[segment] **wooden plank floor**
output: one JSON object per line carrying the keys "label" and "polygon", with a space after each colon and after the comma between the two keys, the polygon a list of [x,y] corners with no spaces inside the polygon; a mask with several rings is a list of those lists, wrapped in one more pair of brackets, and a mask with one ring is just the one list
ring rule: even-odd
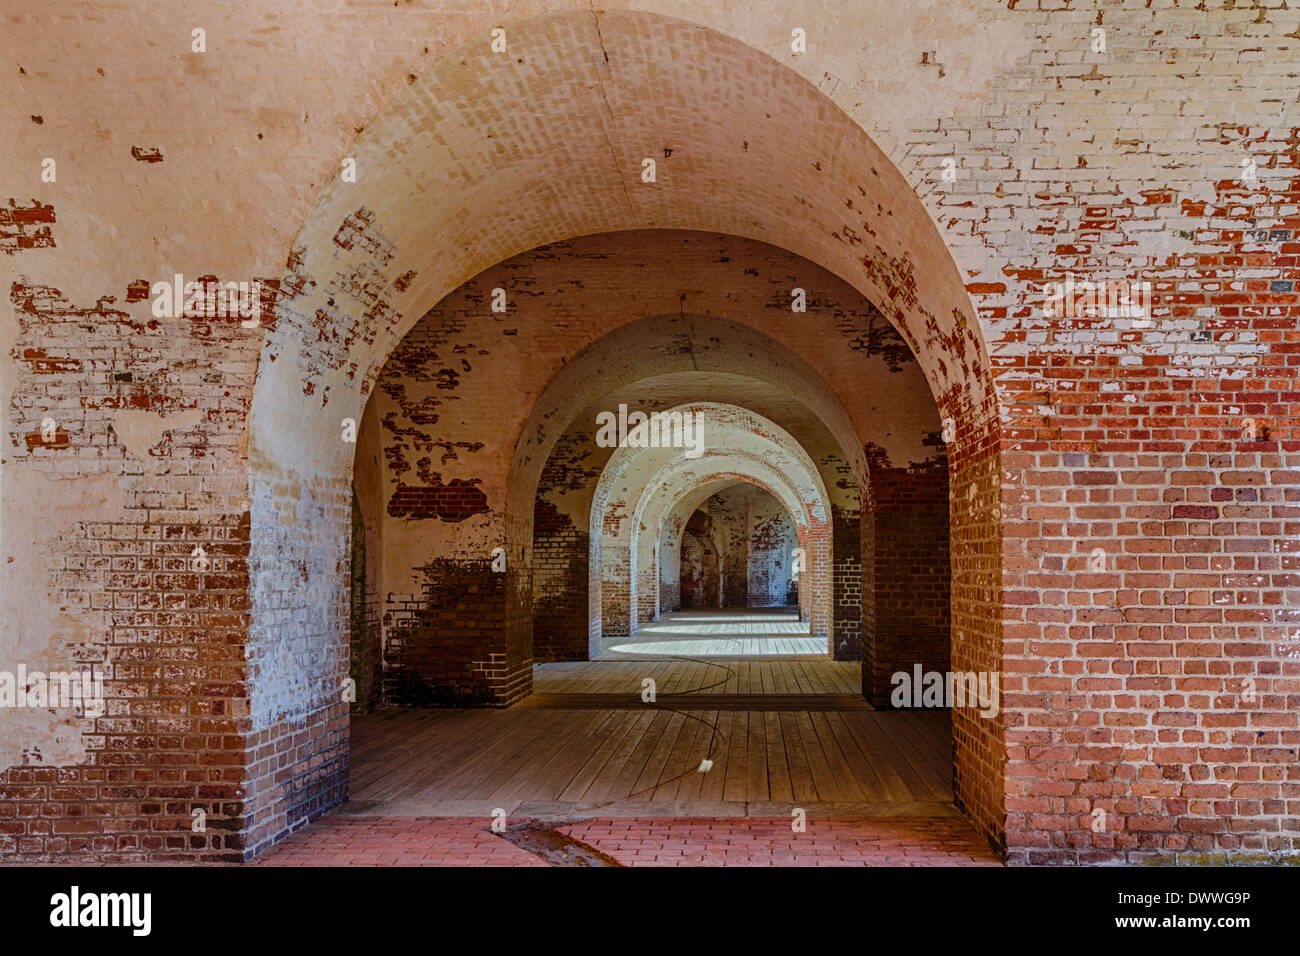
{"label": "wooden plank floor", "polygon": [[688,662],[662,660],[652,661],[605,661],[544,664],[534,667],[534,694],[604,694],[628,696],[640,700],[643,679],[654,679],[657,694],[704,693],[742,695],[810,695],[831,694],[859,697],[861,692],[861,664],[855,661],[831,661],[823,655],[820,659],[798,660],[749,659]]}
{"label": "wooden plank floor", "polygon": [[640,624],[633,636],[606,640],[600,660],[645,659],[668,656],[701,658],[734,657],[792,658],[825,657],[829,649],[827,637],[810,637],[808,622],[799,620],[797,611],[781,608],[755,609],[693,609],[662,614],[660,621]]}
{"label": "wooden plank floor", "polygon": [[[656,814],[683,816],[789,815],[792,806],[873,815],[952,815],[950,719],[947,711],[877,712],[858,696],[858,663],[824,660],[727,661],[724,665],[667,661],[548,664],[535,667],[535,696],[508,710],[416,710],[385,713],[352,720],[351,798],[343,813],[390,815],[489,815],[498,807],[509,814],[620,816]],[[656,680],[656,703],[641,702],[642,678]],[[698,771],[705,758],[714,762],[707,772]]]}

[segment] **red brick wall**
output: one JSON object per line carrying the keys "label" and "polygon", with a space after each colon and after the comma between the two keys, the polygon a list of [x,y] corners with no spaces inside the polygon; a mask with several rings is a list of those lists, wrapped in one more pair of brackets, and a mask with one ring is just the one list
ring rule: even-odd
{"label": "red brick wall", "polygon": [[569,517],[561,513],[545,498],[538,496],[534,511],[532,565],[534,592],[532,606],[534,659],[538,662],[588,660],[588,627],[589,533],[577,528]]}
{"label": "red brick wall", "polygon": [[[251,393],[246,381],[215,369],[253,362],[254,344],[238,331],[239,319],[150,319],[119,309],[113,296],[88,307],[72,304],[51,287],[19,280],[7,289],[18,323],[19,381],[8,407],[7,468],[42,476],[48,491],[32,508],[40,541],[28,553],[28,563],[55,571],[48,586],[62,611],[55,620],[32,618],[5,637],[5,668],[57,669],[19,650],[30,636],[46,644],[58,633],[64,669],[94,666],[104,674],[105,714],[86,718],[82,734],[28,747],[21,763],[0,773],[0,855],[39,858],[89,857],[108,861],[241,859],[245,851],[248,697],[243,644],[248,608],[249,514],[231,506],[248,484],[238,437]],[[80,476],[91,479],[61,507],[56,503],[66,481]],[[57,423],[55,442],[43,441],[41,423],[47,416]],[[192,831],[195,809],[207,815],[203,832]],[[90,629],[72,625],[73,615],[96,623]],[[6,575],[14,580],[22,571],[11,563]],[[269,293],[261,311],[269,321]]]}
{"label": "red brick wall", "polygon": [[[1290,696],[1300,665],[1286,650],[1296,622],[1295,580],[1297,471],[1284,452],[1297,447],[1297,304],[1296,131],[1291,128],[1251,129],[1186,122],[1165,143],[1170,155],[1194,156],[1211,144],[1252,154],[1274,172],[1246,184],[1237,169],[1163,175],[1131,195],[1086,197],[1062,191],[1035,215],[1034,229],[1051,231],[1051,259],[1046,263],[1016,254],[1002,269],[1007,282],[975,287],[985,298],[981,315],[1003,326],[999,385],[1010,413],[1001,437],[1004,564],[1008,849],[1014,862],[1110,860],[1175,855],[1199,863],[1295,850],[1300,832],[1294,803],[1300,734]],[[1145,327],[1121,320],[1045,315],[1040,285],[1069,275],[1151,282],[1152,309]],[[1130,251],[1117,269],[1110,256],[1162,220],[1178,222],[1168,254]],[[1199,31],[1184,23],[1161,44],[1196,45]],[[1126,59],[1101,67],[1102,75],[1122,74],[1136,67]],[[1185,87],[1162,98],[1184,101]]]}
{"label": "red brick wall", "polygon": [[[529,692],[531,675],[504,665],[511,657],[506,641],[510,631],[504,626],[511,602],[520,600],[517,572],[493,572],[490,559],[474,562],[437,559],[419,569],[424,582],[421,599],[397,605],[388,612],[384,681],[384,702],[392,706],[505,706]],[[528,654],[531,658],[531,633]]]}
{"label": "red brick wall", "polygon": [[[863,519],[860,511],[835,508],[833,512],[833,565],[832,574],[835,597],[833,612],[833,657],[837,660],[861,660],[863,655],[862,635],[869,632],[869,614],[874,621],[874,603],[871,590],[866,589],[861,553]],[[864,593],[869,597],[863,601]]]}
{"label": "red brick wall", "polygon": [[890,707],[891,677],[897,672],[911,673],[915,664],[922,664],[922,671],[949,671],[951,642],[950,613],[951,567],[949,557],[949,495],[947,469],[942,455],[910,467],[893,467],[879,450],[867,449],[871,461],[872,501],[869,517],[872,538],[874,626],[867,635],[863,661],[864,691],[876,707]]}
{"label": "red brick wall", "polygon": [[14,199],[8,199],[8,208],[0,208],[0,252],[13,254],[21,250],[55,246],[52,227],[56,220],[54,206],[33,200],[29,207]]}
{"label": "red brick wall", "polygon": [[[346,586],[351,565],[350,524],[352,510],[349,484],[344,481],[286,475],[270,483],[264,475],[253,496],[254,508],[250,537],[261,545],[250,549],[247,563],[254,614],[248,625],[247,648],[250,719],[245,738],[245,856],[254,855],[287,833],[299,828],[347,797],[350,704],[343,700],[344,682],[349,675],[350,589]],[[274,524],[259,523],[257,503],[270,497],[281,514]],[[341,528],[337,536],[321,535],[321,526]],[[322,641],[320,634],[337,634],[340,640]],[[316,520],[286,520],[307,515]]]}

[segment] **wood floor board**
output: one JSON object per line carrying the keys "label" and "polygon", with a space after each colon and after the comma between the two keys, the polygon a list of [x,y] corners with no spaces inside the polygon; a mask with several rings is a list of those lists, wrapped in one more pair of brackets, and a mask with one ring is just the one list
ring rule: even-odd
{"label": "wood floor board", "polygon": [[644,738],[651,725],[663,715],[653,711],[637,712],[623,739],[596,773],[586,790],[577,798],[582,801],[597,804],[622,798],[630,789],[630,784],[625,792],[617,789],[621,773]]}
{"label": "wood floor board", "polygon": [[627,711],[611,711],[609,719],[603,727],[603,738],[595,749],[584,755],[585,759],[555,798],[560,801],[576,802],[582,800],[605,766],[623,743],[636,724],[637,715]]}
{"label": "wood floor board", "polygon": [[[405,710],[352,719],[350,800],[367,813],[398,807],[402,813],[473,813],[490,806],[665,807],[732,807],[818,804],[947,807],[952,801],[950,714],[932,711],[874,711],[860,695],[860,664],[821,657],[567,662],[534,667],[534,695],[510,709]],[[657,701],[641,700],[643,678],[655,680]],[[707,773],[697,770],[706,754],[713,762]]]}
{"label": "wood floor board", "polygon": [[790,778],[791,794],[793,800],[811,802],[819,799],[814,782],[808,754],[798,727],[798,714],[794,712],[779,712],[776,714],[786,758],[786,763]]}
{"label": "wood floor board", "polygon": [[785,744],[781,734],[780,713],[768,711],[762,714],[767,754],[767,765],[770,796],[771,801],[793,801],[794,795],[789,766],[787,760]]}

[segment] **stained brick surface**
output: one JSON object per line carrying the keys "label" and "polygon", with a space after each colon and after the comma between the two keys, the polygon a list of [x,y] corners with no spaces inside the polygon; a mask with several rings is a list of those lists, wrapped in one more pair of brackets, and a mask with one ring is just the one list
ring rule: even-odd
{"label": "stained brick surface", "polygon": [[[166,8],[134,3],[119,25],[24,7],[5,20],[10,56],[0,150],[0,306],[5,669],[104,664],[108,713],[98,718],[6,708],[0,713],[0,854],[30,858],[235,858],[266,848],[346,796],[352,480],[383,463],[416,493],[366,549],[367,589],[393,613],[367,616],[367,633],[417,622],[442,640],[435,603],[451,592],[482,635],[463,671],[434,680],[508,703],[526,692],[536,604],[534,528],[539,480],[579,414],[643,377],[698,371],[757,379],[800,401],[822,425],[812,455],[829,491],[837,599],[827,627],[851,645],[852,549],[836,531],[859,521],[860,654],[885,654],[889,625],[871,596],[914,586],[871,561],[928,498],[873,498],[871,448],[886,447],[892,469],[924,468],[940,449],[924,442],[946,421],[949,666],[1006,675],[1000,715],[954,711],[956,795],[974,828],[1018,861],[1280,858],[1300,841],[1296,550],[1300,137],[1287,111],[1297,98],[1296,10],[1268,3],[975,3],[643,4],[637,12],[542,0],[491,11],[439,3],[319,10],[185,1]],[[178,274],[210,284],[270,277],[257,323],[192,314],[160,319],[140,289]],[[1043,284],[1070,280],[1151,283],[1146,319],[1047,314]],[[912,614],[935,655],[941,597],[922,581]],[[471,580],[496,546],[508,556],[504,578]],[[192,53],[178,24],[207,23],[209,51]],[[505,21],[511,52],[492,54],[487,33]],[[807,54],[789,50],[793,17],[810,33]],[[382,388],[390,368],[420,386],[402,394]],[[361,506],[376,530],[391,496]],[[339,438],[346,419],[362,425],[357,446]],[[657,159],[657,181],[641,183],[642,158]],[[506,289],[507,313],[491,312],[492,289]],[[42,158],[58,159],[58,181],[42,180]],[[576,280],[573,259],[607,267]],[[193,809],[209,812],[205,833],[190,830]],[[806,291],[807,313],[791,312],[793,289]],[[921,536],[944,535],[928,509]],[[571,632],[546,638],[574,652]]]}

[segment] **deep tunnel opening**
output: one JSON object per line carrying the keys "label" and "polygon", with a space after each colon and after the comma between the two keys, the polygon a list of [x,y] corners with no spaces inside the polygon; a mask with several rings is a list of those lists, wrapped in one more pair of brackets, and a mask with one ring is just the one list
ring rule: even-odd
{"label": "deep tunnel opening", "polygon": [[[473,334],[445,321],[480,284],[476,281],[438,305],[398,347],[381,375],[358,438],[352,595],[354,680],[366,686],[357,661],[380,664],[356,710],[355,745],[370,764],[411,759],[387,751],[377,729],[385,721],[416,721],[429,709],[457,714],[495,700],[460,696],[440,684],[470,672],[479,649],[471,635],[509,599],[505,567],[523,561],[523,591],[531,609],[531,692],[514,705],[523,712],[561,710],[556,701],[610,708],[602,731],[590,738],[605,745],[675,733],[691,763],[734,745],[720,716],[742,721],[791,767],[858,763],[862,772],[822,783],[822,790],[932,807],[951,799],[951,738],[943,716],[872,710],[860,656],[833,659],[836,617],[847,607],[860,626],[887,620],[898,599],[880,614],[875,587],[894,580],[878,566],[887,549],[909,542],[894,558],[928,554],[913,512],[882,507],[891,502],[924,503],[943,462],[895,469],[883,445],[868,450],[873,495],[865,508],[846,453],[796,390],[772,386],[732,359],[726,326],[713,328],[716,370],[677,371],[680,318],[637,322],[661,342],[574,406],[538,477],[532,512],[532,545],[514,557],[484,540],[478,555],[452,562],[411,527],[457,531],[477,520],[472,497],[458,493],[473,482],[455,471],[458,435],[435,430],[446,390],[429,357],[461,352],[456,336]],[[572,781],[547,780],[526,746],[511,755],[507,746],[486,770],[489,779],[517,779],[524,807],[553,801],[575,811],[617,791],[659,799],[661,784],[620,778],[626,767],[600,767],[580,793]],[[719,430],[695,450],[623,441],[602,449],[598,439],[600,415],[626,406],[650,411],[702,407]],[[499,790],[469,787],[454,747],[433,732],[406,790],[430,812],[453,805],[453,795],[500,800]],[[666,715],[692,696],[708,705],[708,738],[688,744],[684,723],[623,727],[625,703],[651,672],[664,680]],[[634,630],[593,654],[588,643],[593,579]],[[565,362],[574,366],[626,351],[617,334]],[[831,609],[819,647],[807,647],[814,599]],[[551,761],[600,761],[602,751],[572,755],[543,732],[533,743],[553,747]],[[394,570],[436,586],[393,601]],[[947,589],[946,550],[908,588],[928,576],[937,591]],[[810,737],[786,716],[800,706],[817,715]],[[688,570],[695,545],[712,556],[706,575]],[[908,784],[872,791],[865,767],[879,780],[891,773]],[[673,795],[683,786],[667,763],[656,772]],[[379,784],[362,782],[353,800],[379,799]],[[775,790],[740,791],[744,797],[771,798],[786,785],[778,774]],[[456,400],[460,418],[476,414],[467,395]],[[562,632],[569,656],[546,653]],[[413,505],[411,471],[420,479],[421,503]],[[490,373],[493,358],[480,355],[473,366]],[[864,626],[862,644],[869,649],[877,632]],[[619,557],[618,573],[606,579],[601,572]],[[537,250],[538,262],[568,250]],[[907,623],[894,623],[894,634],[906,641]],[[404,612],[418,620],[394,629]],[[477,404],[489,415],[490,391]],[[395,565],[392,543],[406,550]],[[776,372],[789,368],[777,350]],[[892,383],[888,362],[877,373]],[[608,250],[614,237],[592,239]]]}
{"label": "deep tunnel opening", "polygon": [[[567,47],[574,43],[595,43],[620,70],[586,84],[589,90],[600,89],[607,108],[616,101],[623,120],[642,116],[638,101],[646,86],[674,83],[672,70],[654,59],[633,55],[633,49],[668,48],[699,42],[713,57],[724,56],[753,67],[746,73],[784,102],[799,104],[782,115],[795,118],[793,129],[765,121],[760,98],[730,96],[725,128],[748,133],[753,157],[777,155],[796,145],[804,161],[794,163],[787,179],[773,180],[764,161],[762,172],[724,160],[707,145],[696,152],[679,148],[680,156],[695,155],[703,166],[679,169],[671,189],[643,191],[641,198],[652,198],[653,210],[636,205],[619,171],[605,167],[609,149],[594,157],[535,154],[533,130],[498,129],[499,143],[523,145],[520,156],[550,163],[569,206],[555,205],[555,191],[536,191],[536,170],[522,178],[530,185],[520,192],[494,164],[468,160],[446,163],[445,147],[455,154],[459,144],[483,141],[474,118],[452,110],[436,120],[438,136],[405,140],[411,115],[426,112],[426,103],[466,102],[463,96],[446,97],[453,85],[484,82],[479,61],[460,57],[444,57],[417,85],[408,104],[415,112],[387,111],[365,129],[358,149],[377,160],[364,185],[353,189],[330,187],[316,204],[291,258],[285,279],[300,300],[282,316],[270,346],[295,348],[294,336],[314,342],[309,329],[314,317],[331,316],[338,283],[357,290],[354,257],[371,255],[375,279],[404,310],[447,295],[485,263],[514,261],[506,258],[560,236],[594,236],[615,228],[631,229],[668,224],[682,228],[744,232],[778,244],[752,273],[761,283],[741,295],[759,311],[742,318],[791,346],[806,365],[811,359],[826,378],[825,393],[846,400],[853,410],[832,409],[824,420],[833,433],[842,437],[865,423],[863,406],[875,398],[903,394],[907,390],[861,391],[845,364],[876,356],[879,341],[894,339],[881,357],[886,363],[915,346],[916,380],[925,392],[937,396],[947,416],[953,420],[961,456],[955,459],[951,540],[961,548],[961,560],[952,560],[953,588],[942,593],[954,602],[950,649],[964,666],[994,665],[1001,660],[1000,615],[986,613],[998,603],[996,586],[1000,540],[991,531],[996,525],[996,507],[989,489],[996,482],[998,453],[992,442],[988,399],[991,387],[986,355],[961,277],[938,232],[900,173],[859,127],[810,83],[742,43],[712,31],[655,16],[605,11],[595,18],[554,15],[518,23],[519,35],[539,53],[563,51],[558,60],[570,66],[576,62]],[[505,706],[526,699],[532,686],[533,632],[535,620],[528,595],[533,574],[531,548],[534,468],[541,469],[557,439],[546,424],[559,409],[550,406],[529,417],[517,439],[515,458],[506,476],[500,469],[464,466],[476,447],[501,448],[500,435],[464,434],[433,440],[402,462],[411,479],[396,507],[408,517],[441,524],[425,524],[427,543],[439,555],[405,571],[400,583],[390,574],[367,575],[367,588],[377,589],[389,605],[374,622],[383,647],[384,675],[395,665],[413,677],[411,686],[436,687],[447,701],[476,705]],[[372,418],[367,396],[373,376],[410,326],[400,313],[383,312],[394,321],[374,323],[374,334],[343,338],[317,356],[308,349],[299,358],[313,367],[324,364],[328,381],[305,399],[297,395],[291,363],[260,367],[254,401],[252,436],[261,456],[254,470],[255,500],[252,517],[254,542],[270,539],[286,552],[311,550],[306,536],[275,530],[282,524],[272,504],[278,483],[306,462],[319,464],[320,486],[305,490],[307,508],[320,507],[327,523],[336,519],[327,483],[340,477],[318,449],[328,449],[337,426],[333,411],[320,415],[331,396],[342,396],[345,409],[355,401]],[[890,664],[870,646],[877,633],[873,595],[876,560],[863,557],[875,549],[875,526],[863,507],[847,513],[832,502],[825,519],[829,532],[845,528],[860,535],[858,565],[836,569],[835,580],[859,581],[856,606],[846,586],[845,599],[826,619],[828,638],[836,656],[849,660],[860,657],[878,672]],[[962,804],[978,827],[996,840],[1001,839],[1004,789],[999,776],[1002,720],[980,721],[966,711],[953,711]],[[696,363],[707,356],[711,340],[689,328],[710,321],[708,317],[734,313],[736,303],[709,300],[719,291],[747,288],[738,259],[715,247],[693,261],[688,288],[673,290],[671,313],[656,314],[686,334],[688,353]],[[460,342],[465,352],[446,357],[433,348],[437,361],[430,374],[463,401],[473,362],[501,345],[494,334],[517,335],[521,326],[508,316],[489,320],[501,326],[477,324],[498,290],[510,286],[509,273],[499,272],[473,290],[473,301],[455,317],[445,316],[444,334],[456,326],[480,328],[488,342]],[[278,690],[260,679],[250,691],[256,701],[273,692],[260,717],[268,749],[298,733],[304,719],[313,727],[324,726],[337,712],[337,703],[317,691],[332,681],[297,682],[316,691]],[[271,780],[255,790],[255,813],[271,807],[263,838],[274,839],[278,820],[311,811],[313,786],[289,788]],[[413,216],[412,221],[485,223],[509,221],[519,227],[508,230],[462,231],[449,245],[440,242],[393,244],[393,225]],[[311,587],[281,601],[255,542],[254,604],[262,609],[284,605],[278,616],[313,612],[325,575],[310,578]],[[866,315],[836,309],[825,300],[827,268],[833,285],[844,280],[886,309],[883,313],[872,306]],[[625,299],[620,291],[607,289],[601,305],[571,312],[550,328],[568,342],[583,341],[585,318]],[[866,482],[865,459],[891,443],[862,435],[843,443],[848,462],[841,476]],[[304,401],[302,427],[282,442],[265,433],[272,416],[266,411],[292,400]],[[292,653],[303,642],[295,636],[277,638],[273,618],[260,610],[250,630],[250,645],[258,652],[264,645]],[[529,393],[514,379],[515,366],[493,382],[498,407],[505,410]],[[605,143],[618,143],[612,154],[617,161],[620,148],[636,153],[638,136],[624,123],[606,129]],[[813,293],[806,301],[815,305],[793,324],[772,324],[789,307],[795,288]],[[917,458],[891,458],[891,466],[910,471],[914,462],[942,458],[945,477],[947,460],[938,437]],[[640,263],[651,271],[679,239],[659,237]],[[378,553],[386,556],[401,553],[411,540],[391,526]],[[548,122],[551,106],[540,102],[511,114],[530,124]],[[469,661],[442,668],[426,654],[430,648],[453,649]],[[441,401],[426,401],[419,413],[426,422],[450,420]],[[701,275],[707,263],[735,264],[735,275],[711,281]],[[810,206],[795,217],[788,217],[790,188],[807,192]],[[699,113],[699,90],[665,100]],[[457,181],[412,183],[418,168],[434,181],[456,169]],[[798,340],[807,331],[823,345],[837,341],[842,349],[828,351]],[[851,245],[835,225],[846,215],[852,220]],[[864,231],[876,246],[875,251],[852,248]],[[407,142],[400,162],[390,164],[395,139]],[[581,136],[564,139],[565,150],[579,149],[586,140]],[[726,70],[718,75],[722,95],[729,96],[726,77],[739,74]],[[506,559],[505,571],[492,578],[499,551]],[[546,58],[532,57],[528,70],[546,69]],[[896,408],[882,409],[881,420],[899,421]],[[713,188],[736,172],[731,191]],[[781,248],[799,250],[819,265],[785,253]],[[835,562],[840,560],[838,543],[857,536],[836,534]],[[550,28],[562,22],[574,28],[561,36]],[[392,210],[391,196],[403,196],[400,213]],[[559,363],[574,359],[571,346],[558,356]],[[810,393],[813,405],[823,402],[815,384]],[[692,129],[684,114],[673,128]],[[805,116],[822,115],[826,121],[809,125]],[[742,225],[737,217],[740,208],[751,214]],[[367,565],[376,550],[367,538]],[[360,447],[346,457],[364,461]],[[431,607],[442,608],[441,616],[425,616]],[[589,654],[600,636],[589,634]],[[874,687],[874,679],[864,673],[864,687]],[[353,251],[340,262],[338,248]],[[520,83],[521,96],[535,87]],[[647,48],[640,34],[653,34]],[[447,197],[456,208],[438,206]],[[347,740],[341,750],[346,771]]]}

